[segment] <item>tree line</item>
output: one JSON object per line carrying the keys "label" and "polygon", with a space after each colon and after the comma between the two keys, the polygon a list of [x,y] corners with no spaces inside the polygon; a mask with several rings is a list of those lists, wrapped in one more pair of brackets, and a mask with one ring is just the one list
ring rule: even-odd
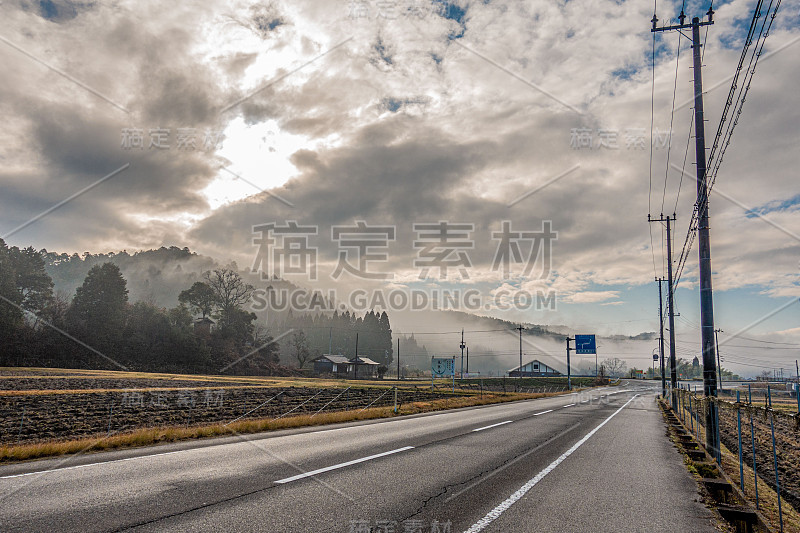
{"label": "tree line", "polygon": [[301,367],[307,365],[311,360],[324,354],[344,355],[352,359],[356,354],[356,335],[358,335],[358,356],[370,358],[385,368],[392,363],[394,354],[390,321],[386,312],[377,313],[371,310],[361,317],[346,310],[341,314],[337,310],[331,315],[321,314],[312,314],[294,315],[290,312],[282,323],[278,325],[276,332],[286,333],[289,340],[284,344],[282,355],[293,360]]}
{"label": "tree line", "polygon": [[[392,334],[388,314],[371,311],[360,317],[347,311],[330,315],[289,315],[280,323],[270,325],[274,335],[246,308],[254,289],[234,268],[214,268],[203,272],[202,278],[180,292],[176,307],[162,307],[147,299],[130,302],[128,284],[117,263],[95,261],[72,297],[53,291],[54,283],[47,270],[47,263],[55,254],[28,248],[10,247],[0,238],[0,366],[32,366],[123,369],[160,372],[257,374],[266,375],[298,373],[296,367],[308,367],[313,358],[325,353],[355,356],[355,335],[359,336],[358,354],[387,366],[393,359]],[[73,257],[64,255],[66,262],[76,263]]]}
{"label": "tree line", "polygon": [[[204,279],[181,293],[179,304],[171,308],[160,307],[149,301],[129,302],[127,283],[118,266],[109,262],[93,265],[71,299],[53,292],[53,282],[46,271],[42,253],[32,248],[10,247],[0,238],[0,365],[123,369],[166,372],[260,374],[291,373],[290,369],[279,366],[279,346],[264,328],[255,323],[256,315],[243,309],[253,289],[232,269],[222,268],[205,272]],[[204,316],[215,317],[217,327],[198,333],[195,322],[198,306],[202,306]]]}

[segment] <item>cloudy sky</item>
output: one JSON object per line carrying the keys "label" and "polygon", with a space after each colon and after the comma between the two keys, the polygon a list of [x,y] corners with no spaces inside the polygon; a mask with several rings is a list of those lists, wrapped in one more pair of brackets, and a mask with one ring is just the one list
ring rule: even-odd
{"label": "cloudy sky", "polygon": [[[248,267],[258,266],[253,226],[291,221],[318,229],[308,242],[317,250],[317,281],[294,275],[303,286],[336,287],[345,298],[355,289],[477,290],[482,296],[480,313],[543,324],[564,324],[587,332],[632,334],[657,330],[657,287],[652,279],[665,274],[663,226],[647,223],[647,214],[676,213],[675,256],[681,251],[695,200],[694,143],[690,136],[692,81],[690,41],[675,32],[656,35],[653,71],[652,3],[608,0],[466,1],[309,1],[100,2],[3,0],[0,4],[0,114],[0,233],[9,244],[71,253],[136,250],[175,245]],[[787,2],[776,17],[711,197],[711,226],[716,318],[724,337],[757,323],[744,334],[757,341],[730,340],[730,345],[759,346],[738,351],[739,361],[775,360],[792,367],[800,341],[800,276],[800,189],[797,184],[800,107],[797,100],[800,14],[796,3]],[[713,139],[756,2],[735,0],[714,5],[716,23],[708,30],[703,69],[708,142]],[[342,248],[331,228],[357,224],[394,228],[394,238],[378,250],[386,259],[368,261],[370,272],[392,275],[387,281],[368,280],[346,273],[332,281]],[[421,226],[442,222],[471,225],[462,247],[447,257],[469,264],[420,279]],[[689,355],[698,344],[697,248],[688,259],[676,297],[678,337]],[[538,255],[530,272],[523,271],[534,240],[520,241],[520,262],[510,250],[510,272],[495,268],[503,220],[515,231],[536,234],[548,220],[554,233],[551,262]],[[556,309],[499,309],[518,291],[556,295]],[[661,25],[678,15],[681,3],[662,1],[656,6]],[[688,2],[686,14],[704,16],[708,3]]]}

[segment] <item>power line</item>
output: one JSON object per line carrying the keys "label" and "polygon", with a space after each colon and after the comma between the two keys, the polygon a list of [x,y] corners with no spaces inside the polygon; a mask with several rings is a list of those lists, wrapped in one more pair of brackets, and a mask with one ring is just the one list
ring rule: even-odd
{"label": "power line", "polygon": [[[715,138],[709,156],[709,165],[713,168],[706,174],[709,179],[704,197],[699,198],[691,219],[678,268],[677,284],[683,271],[685,263],[694,241],[694,233],[697,228],[697,218],[698,208],[707,202],[714,185],[725,151],[730,144],[733,132],[738,122],[764,45],[780,6],[781,0],[777,1],[773,10],[773,0],[771,0],[766,13],[772,12],[767,26],[767,17],[763,18],[754,49],[750,57],[744,79],[746,84],[737,92],[739,78],[761,16],[761,9],[763,1],[759,0],[753,14],[747,36],[722,114]],[[737,112],[732,120],[727,120],[729,111],[732,107]]]}
{"label": "power line", "polygon": [[789,343],[773,341],[767,341],[755,339],[744,337],[740,335],[736,335],[735,338],[756,342],[771,344],[781,345],[794,346],[800,346],[800,343]]}
{"label": "power line", "polygon": [[[674,120],[675,102],[676,98],[680,53],[681,48],[680,33],[677,37],[676,63],[672,99],[672,106],[670,114],[670,118],[669,137],[667,151],[665,170],[664,186],[662,195],[661,210],[662,214],[664,211],[664,206],[666,195],[670,165],[669,167],[672,139],[672,132]],[[655,33],[653,33],[654,39],[655,37]]]}

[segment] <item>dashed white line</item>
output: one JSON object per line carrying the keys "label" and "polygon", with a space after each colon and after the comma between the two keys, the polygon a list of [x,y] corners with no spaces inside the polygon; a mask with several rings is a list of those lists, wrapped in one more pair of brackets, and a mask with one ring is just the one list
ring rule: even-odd
{"label": "dashed white line", "polygon": [[471,526],[465,533],[477,533],[483,530],[492,522],[499,517],[538,483],[562,462],[571,455],[600,429],[637,397],[638,394],[632,397],[622,406],[559,457],[538,474],[491,511],[480,520]]}
{"label": "dashed white line", "polygon": [[514,422],[512,420],[508,420],[506,421],[500,422],[498,423],[483,427],[471,430],[473,431],[471,432],[476,432],[495,427]]}
{"label": "dashed white line", "polygon": [[575,403],[571,403],[573,404],[569,404],[562,407],[562,408],[566,408],[576,405]]}
{"label": "dashed white line", "polygon": [[413,446],[407,446],[401,448],[361,458],[334,465],[311,471],[275,481],[278,484],[283,484],[287,483],[326,472],[338,469],[382,457],[413,449]]}
{"label": "dashed white line", "polygon": [[549,410],[543,411],[538,413],[534,413],[533,416],[537,416],[552,412],[553,410],[551,409]]}

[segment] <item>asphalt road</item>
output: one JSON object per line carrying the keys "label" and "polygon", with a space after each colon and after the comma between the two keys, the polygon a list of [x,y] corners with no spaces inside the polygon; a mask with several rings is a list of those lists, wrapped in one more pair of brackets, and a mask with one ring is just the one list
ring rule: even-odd
{"label": "asphalt road", "polygon": [[211,440],[0,467],[0,530],[5,531],[290,531],[390,532],[471,531],[576,531],[714,531],[711,514],[698,500],[697,488],[668,439],[654,400],[656,389],[649,384],[634,383],[567,396],[415,416],[406,418]]}

